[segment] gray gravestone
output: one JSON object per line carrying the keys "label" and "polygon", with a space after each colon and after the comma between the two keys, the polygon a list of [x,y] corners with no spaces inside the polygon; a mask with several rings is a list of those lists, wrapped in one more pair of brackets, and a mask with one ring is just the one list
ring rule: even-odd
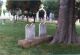
{"label": "gray gravestone", "polygon": [[44,23],[40,23],[39,26],[39,37],[47,36],[46,35],[47,31],[46,30],[46,24]]}
{"label": "gray gravestone", "polygon": [[3,18],[2,22],[3,26],[5,24],[5,20]]}
{"label": "gray gravestone", "polygon": [[35,38],[35,24],[31,23],[33,24],[29,25],[27,24],[25,27],[25,39],[30,40],[31,40]]}
{"label": "gray gravestone", "polygon": [[26,39],[30,38],[28,36],[29,26],[28,23],[25,27],[25,39]]}
{"label": "gray gravestone", "polygon": [[35,38],[35,24],[32,23],[30,26],[29,37],[34,38]]}

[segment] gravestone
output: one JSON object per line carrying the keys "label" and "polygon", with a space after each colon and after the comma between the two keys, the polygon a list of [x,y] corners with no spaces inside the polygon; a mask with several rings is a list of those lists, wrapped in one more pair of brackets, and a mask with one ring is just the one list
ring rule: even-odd
{"label": "gravestone", "polygon": [[35,24],[33,22],[30,26],[31,30],[30,28],[30,37],[35,38]]}
{"label": "gravestone", "polygon": [[49,21],[52,21],[54,18],[54,13],[50,12],[49,17]]}
{"label": "gravestone", "polygon": [[46,14],[47,16],[46,11],[44,8],[44,5],[42,4],[41,3],[39,11],[36,13],[36,18],[38,22],[40,20],[39,13],[41,10],[44,11],[44,18],[43,18],[45,22],[46,20]]}
{"label": "gravestone", "polygon": [[47,36],[46,35],[47,33],[46,28],[46,24],[44,23],[40,23],[39,26],[39,37]]}
{"label": "gravestone", "polygon": [[31,40],[35,38],[35,24],[34,25],[33,23],[29,25],[28,23],[25,27],[25,39],[27,40]]}
{"label": "gravestone", "polygon": [[29,26],[30,25],[26,24],[25,29],[25,39],[29,38],[28,37],[28,34]]}
{"label": "gravestone", "polygon": [[3,26],[5,24],[5,20],[3,18],[2,22]]}

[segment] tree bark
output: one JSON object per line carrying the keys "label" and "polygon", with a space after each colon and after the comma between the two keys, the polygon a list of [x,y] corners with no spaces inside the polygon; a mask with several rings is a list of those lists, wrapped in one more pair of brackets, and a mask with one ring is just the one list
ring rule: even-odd
{"label": "tree bark", "polygon": [[64,43],[68,44],[75,43],[77,42],[77,38],[76,35],[77,37],[76,33],[75,22],[75,17],[74,16],[75,12],[74,14],[75,10],[74,7],[75,9],[75,0],[60,0],[60,5],[59,14],[58,23],[57,30],[55,36],[54,35],[52,42],[51,40],[51,44],[56,43],[56,42],[59,43]]}

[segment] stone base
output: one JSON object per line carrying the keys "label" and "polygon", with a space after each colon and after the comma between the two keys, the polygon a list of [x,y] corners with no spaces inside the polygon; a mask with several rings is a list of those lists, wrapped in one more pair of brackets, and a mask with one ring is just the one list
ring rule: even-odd
{"label": "stone base", "polygon": [[18,45],[24,48],[27,48],[32,46],[37,45],[41,43],[46,42],[52,39],[53,38],[48,36],[46,37],[36,37],[36,38],[31,40],[27,40],[23,39],[24,40],[18,40]]}
{"label": "stone base", "polygon": [[24,48],[27,47],[29,47],[31,45],[31,41],[23,39],[24,40],[18,40],[18,45]]}

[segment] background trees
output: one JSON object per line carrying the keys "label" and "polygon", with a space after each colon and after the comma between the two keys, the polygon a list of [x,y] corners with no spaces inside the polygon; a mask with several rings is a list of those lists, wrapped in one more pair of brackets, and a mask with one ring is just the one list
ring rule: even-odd
{"label": "background trees", "polygon": [[53,12],[55,15],[55,17],[58,17],[59,7],[59,0],[43,0],[42,3],[44,4],[45,8],[48,12]]}
{"label": "background trees", "polygon": [[80,18],[80,0],[76,0],[76,8],[75,6],[76,10],[74,11],[76,11],[76,15],[79,20]]}
{"label": "background trees", "polygon": [[3,3],[1,0],[0,1],[0,15],[1,13],[1,7]]}
{"label": "background trees", "polygon": [[13,10],[14,9],[15,11],[16,8],[20,8],[21,10],[25,10],[30,11],[31,10],[35,12],[38,10],[41,3],[41,1],[40,0],[34,1],[35,0],[26,1],[28,0],[20,1],[8,0],[7,3],[7,9],[10,10],[10,9]]}
{"label": "background trees", "polygon": [[[34,0],[36,1],[32,0],[24,0],[20,1],[8,0],[7,3],[7,10],[10,10],[13,15],[16,15],[16,11],[19,9],[23,10],[22,11],[23,16],[25,12],[23,11],[26,11],[25,17],[26,16],[27,18],[30,13],[33,13],[33,16],[36,16],[36,12],[37,12],[41,3],[41,1],[39,0]],[[35,23],[35,19],[34,17],[34,21]],[[27,19],[28,22],[28,17]]]}

